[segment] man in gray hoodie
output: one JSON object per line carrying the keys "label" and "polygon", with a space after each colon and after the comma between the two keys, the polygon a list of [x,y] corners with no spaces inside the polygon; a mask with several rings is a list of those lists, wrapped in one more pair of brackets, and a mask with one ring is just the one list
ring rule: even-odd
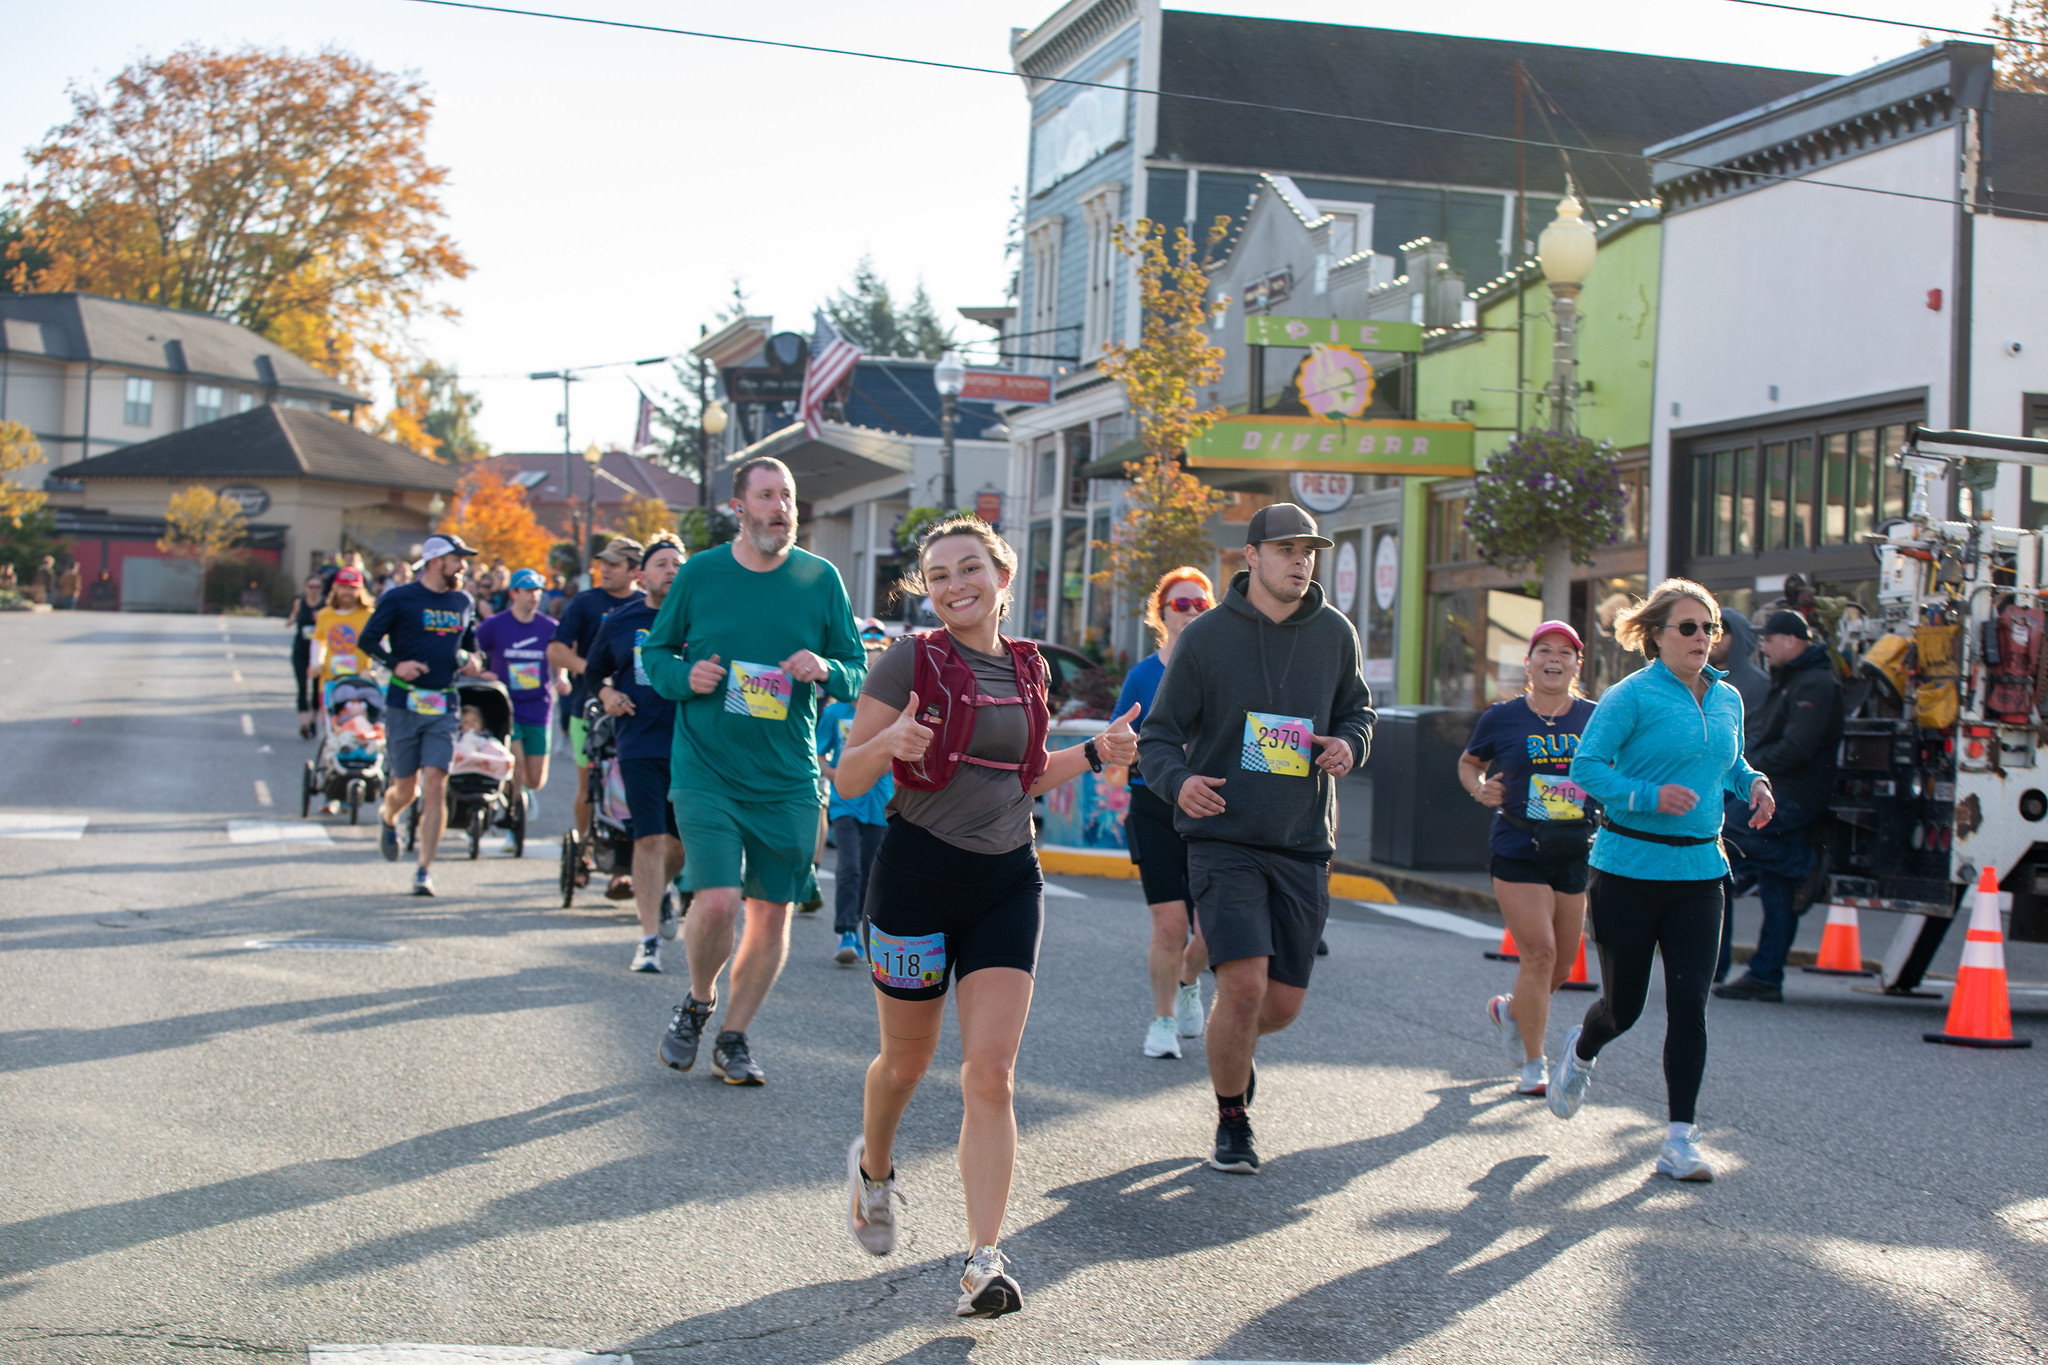
{"label": "man in gray hoodie", "polygon": [[1283,1030],[1299,1015],[1328,909],[1328,864],[1333,851],[1337,780],[1367,760],[1374,717],[1352,623],[1325,602],[1312,574],[1315,550],[1332,546],[1305,510],[1283,502],[1260,510],[1249,524],[1244,570],[1235,575],[1220,607],[1192,622],[1181,635],[1140,735],[1140,765],[1152,790],[1176,805],[1175,826],[1188,845],[1189,885],[1218,985],[1205,1045],[1220,1115],[1211,1165],[1222,1172],[1253,1173],[1259,1167],[1247,1113],[1255,1088],[1254,1057],[1258,1036]]}

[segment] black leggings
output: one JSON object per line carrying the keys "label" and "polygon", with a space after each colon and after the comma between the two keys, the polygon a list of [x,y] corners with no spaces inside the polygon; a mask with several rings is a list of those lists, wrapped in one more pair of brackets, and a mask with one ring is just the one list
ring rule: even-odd
{"label": "black leggings", "polygon": [[1664,1061],[1671,1122],[1692,1123],[1707,1052],[1706,1009],[1719,946],[1723,900],[1723,879],[1674,881],[1636,879],[1598,871],[1592,877],[1588,908],[1601,966],[1603,995],[1586,1013],[1576,1051],[1588,1060],[1638,1021],[1647,997],[1654,954],[1663,952],[1668,1014]]}
{"label": "black leggings", "polygon": [[302,714],[314,710],[318,692],[317,679],[310,673],[310,650],[302,655],[295,650],[291,658],[297,686],[297,710]]}

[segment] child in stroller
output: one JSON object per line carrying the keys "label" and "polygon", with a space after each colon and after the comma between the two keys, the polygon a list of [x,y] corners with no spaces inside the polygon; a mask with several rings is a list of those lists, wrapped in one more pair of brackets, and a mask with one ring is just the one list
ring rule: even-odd
{"label": "child in stroller", "polygon": [[[513,777],[513,759],[510,746],[513,718],[510,695],[501,684],[462,677],[456,683],[462,727],[454,743],[447,787],[449,817],[446,828],[465,830],[468,838],[468,857],[478,859],[486,829],[495,826],[509,831],[512,857],[523,856],[529,806]],[[419,805],[416,800],[408,812],[405,848],[410,851],[416,844]]]}
{"label": "child in stroller", "polygon": [[572,828],[564,834],[559,877],[563,908],[572,907],[575,890],[593,873],[607,877],[632,874],[633,834],[617,757],[615,721],[594,698],[585,705],[588,796],[592,823],[588,832]]}
{"label": "child in stroller", "polygon": [[324,732],[318,756],[306,762],[302,786],[302,818],[307,818],[316,797],[326,802],[327,813],[334,813],[345,801],[351,826],[358,823],[361,805],[381,799],[386,779],[383,689],[372,678],[343,676],[325,684],[322,705]]}

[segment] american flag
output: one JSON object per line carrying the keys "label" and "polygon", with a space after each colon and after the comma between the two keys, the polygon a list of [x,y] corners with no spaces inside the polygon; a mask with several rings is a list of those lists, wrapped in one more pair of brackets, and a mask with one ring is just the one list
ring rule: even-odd
{"label": "american flag", "polygon": [[840,336],[820,310],[816,314],[816,328],[799,403],[800,414],[808,434],[812,440],[822,439],[822,405],[852,371],[863,353],[858,346]]}

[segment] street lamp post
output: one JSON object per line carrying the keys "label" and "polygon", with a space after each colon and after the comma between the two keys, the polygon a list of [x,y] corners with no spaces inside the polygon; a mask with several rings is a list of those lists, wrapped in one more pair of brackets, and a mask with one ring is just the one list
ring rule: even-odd
{"label": "street lamp post", "polygon": [[595,586],[594,565],[591,560],[591,550],[595,532],[595,494],[597,473],[604,454],[596,443],[592,441],[583,453],[588,472],[583,534],[579,550],[589,572],[589,586]]}
{"label": "street lamp post", "polygon": [[942,355],[934,370],[934,382],[942,401],[941,420],[941,458],[942,466],[941,513],[951,513],[956,507],[955,434],[958,398],[964,386],[964,367],[955,352],[949,350]]}
{"label": "street lamp post", "polygon": [[[1579,393],[1576,351],[1577,297],[1595,262],[1597,247],[1595,228],[1584,221],[1582,205],[1568,181],[1567,194],[1539,238],[1538,259],[1553,298],[1554,339],[1551,390],[1553,426],[1560,434],[1573,435],[1577,433],[1576,406]],[[1569,619],[1572,570],[1570,546],[1561,539],[1545,545],[1541,563],[1542,602],[1546,619]]]}
{"label": "street lamp post", "polygon": [[700,415],[698,439],[699,455],[700,503],[706,518],[706,531],[708,535],[712,493],[710,458],[710,444],[726,432],[729,422],[728,412],[716,398],[705,399],[700,376]]}

